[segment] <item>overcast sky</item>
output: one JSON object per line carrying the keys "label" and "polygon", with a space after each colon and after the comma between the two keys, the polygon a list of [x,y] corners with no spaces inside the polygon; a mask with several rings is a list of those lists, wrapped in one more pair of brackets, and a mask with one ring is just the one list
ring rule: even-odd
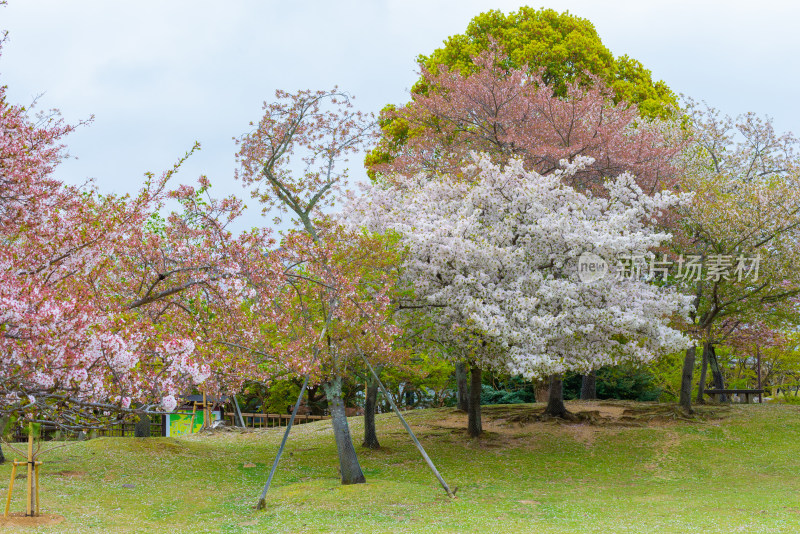
{"label": "overcast sky", "polygon": [[[404,103],[417,76],[414,58],[438,48],[447,36],[463,32],[472,16],[491,9],[515,11],[521,2],[468,0],[353,1],[161,0],[9,0],[9,7],[0,8],[0,29],[9,30],[9,39],[0,58],[0,83],[7,85],[11,102],[26,104],[41,93],[40,107],[59,108],[71,123],[95,115],[94,122],[68,138],[70,152],[79,159],[65,163],[58,171],[60,179],[75,183],[94,177],[102,191],[133,192],[140,186],[144,171],[162,172],[198,140],[203,150],[188,161],[177,180],[192,183],[200,173],[211,177],[216,195],[244,192],[233,178],[235,145],[231,139],[247,130],[249,122],[259,120],[263,101],[270,100],[276,89],[327,89],[335,85],[356,95],[359,109],[376,112],[387,103]],[[800,3],[776,0],[722,1],[575,0],[532,3],[590,19],[606,46],[616,55],[627,54],[639,60],[675,91],[706,101],[730,114],[751,111],[772,116],[778,129],[800,133],[799,83]],[[359,160],[351,165],[356,176],[364,176]],[[247,224],[269,224],[252,214]]]}

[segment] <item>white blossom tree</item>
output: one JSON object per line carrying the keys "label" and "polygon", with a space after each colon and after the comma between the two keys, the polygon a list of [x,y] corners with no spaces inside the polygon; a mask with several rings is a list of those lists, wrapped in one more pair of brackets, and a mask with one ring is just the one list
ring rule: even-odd
{"label": "white blossom tree", "polygon": [[[627,361],[648,362],[663,352],[685,349],[688,340],[668,323],[676,315],[688,315],[692,299],[640,277],[618,279],[610,274],[589,284],[581,281],[578,270],[579,257],[592,252],[612,266],[621,255],[643,255],[667,241],[671,235],[653,230],[656,217],[688,197],[667,192],[646,195],[628,173],[606,183],[606,199],[577,191],[564,180],[591,163],[591,158],[579,157],[548,176],[526,171],[518,160],[503,168],[493,164],[484,154],[465,173],[466,178],[415,176],[393,176],[390,184],[370,186],[365,195],[352,201],[346,212],[353,224],[364,225],[370,232],[398,232],[408,252],[403,271],[416,288],[416,301],[405,305],[425,307],[441,333],[464,352],[478,376],[482,367],[536,378],[572,370],[584,372],[606,365]],[[479,402],[470,402],[470,435],[481,434]]]}

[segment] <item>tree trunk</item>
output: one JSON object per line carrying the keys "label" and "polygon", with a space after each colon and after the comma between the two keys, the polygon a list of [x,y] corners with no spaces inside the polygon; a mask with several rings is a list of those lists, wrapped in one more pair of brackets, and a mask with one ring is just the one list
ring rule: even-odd
{"label": "tree trunk", "polygon": [[548,403],[544,413],[554,417],[564,418],[566,416],[567,412],[563,399],[562,375],[551,375],[550,380]]}
{"label": "tree trunk", "polygon": [[[712,380],[716,389],[725,389],[724,380],[715,351],[713,344],[707,342],[704,346],[704,353],[707,349],[709,363],[712,373]],[[728,400],[726,395],[722,394],[719,397],[721,402],[725,402]]]}
{"label": "tree trunk", "polygon": [[353,445],[346,416],[344,403],[342,399],[342,377],[337,377],[323,385],[327,398],[338,454],[342,484],[352,484],[365,483],[366,481],[358,461],[355,449]]}
{"label": "tree trunk", "polygon": [[367,385],[365,393],[364,430],[364,440],[361,446],[372,449],[379,449],[380,445],[377,437],[375,425],[375,416],[377,405],[377,399],[379,386],[374,376],[370,374],[367,379]]}
{"label": "tree trunk", "polygon": [[481,369],[472,363],[470,371],[471,383],[470,385],[468,409],[468,435],[472,437],[478,437],[482,434],[481,411]]}
{"label": "tree trunk", "polygon": [[34,458],[34,441],[35,439],[33,423],[29,423],[28,428],[27,451],[27,474],[26,483],[27,489],[26,516],[37,516],[37,503],[36,501],[37,493]]}
{"label": "tree trunk", "polygon": [[457,409],[461,411],[467,412],[469,405],[469,391],[468,387],[466,366],[464,362],[457,362],[455,365],[455,374],[457,385]]}
{"label": "tree trunk", "polygon": [[692,381],[696,357],[696,347],[692,346],[686,350],[682,374],[679,405],[688,413],[692,413],[693,411],[691,405]]}
{"label": "tree trunk", "polygon": [[708,344],[706,343],[703,347],[702,356],[702,360],[699,380],[698,387],[698,393],[696,399],[696,404],[705,404],[704,393],[707,376],[707,372],[709,360],[708,349]]}
{"label": "tree trunk", "polygon": [[141,414],[137,422],[135,423],[134,432],[135,437],[139,438],[151,436],[151,428],[149,415]]}
{"label": "tree trunk", "polygon": [[541,380],[537,380],[534,384],[534,389],[535,401],[538,403],[544,403],[548,401],[549,395],[549,381]]}
{"label": "tree trunk", "polygon": [[413,407],[415,403],[414,398],[415,398],[413,390],[406,389],[404,392],[405,404],[408,410],[409,409],[413,409]]}
{"label": "tree trunk", "polygon": [[321,416],[325,414],[322,405],[324,398],[324,391],[319,393],[320,386],[307,387],[307,405],[311,410],[311,414]]}
{"label": "tree trunk", "polygon": [[582,378],[580,398],[582,400],[593,400],[597,398],[596,393],[596,371],[593,370],[588,374],[583,375]]}
{"label": "tree trunk", "polygon": [[[7,424],[9,420],[9,416],[0,417],[0,438],[4,437]],[[0,464],[5,463],[5,458],[2,449],[1,442],[0,444]]]}

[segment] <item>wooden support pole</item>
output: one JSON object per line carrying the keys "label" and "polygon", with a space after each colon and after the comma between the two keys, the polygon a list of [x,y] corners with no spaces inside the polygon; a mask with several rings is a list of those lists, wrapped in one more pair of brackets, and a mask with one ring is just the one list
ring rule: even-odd
{"label": "wooden support pole", "polygon": [[202,427],[204,429],[210,428],[210,423],[209,419],[210,415],[209,408],[208,410],[207,395],[204,387],[203,394],[203,417],[204,419]]}
{"label": "wooden support pole", "polygon": [[[266,496],[270,486],[279,461],[285,447],[290,431],[309,381],[310,375],[306,374],[301,389],[294,407],[280,446],[272,466],[266,483],[262,491],[258,502],[255,509],[260,510],[266,508]],[[328,323],[319,334],[318,343],[325,339],[328,329]],[[315,348],[311,362],[312,367],[317,362],[318,352]]]}
{"label": "wooden support pole", "polygon": [[10,505],[14,483],[16,475],[16,470],[18,463],[15,457],[12,467],[10,483],[9,485],[7,499],[4,512],[4,518],[8,518]]}
{"label": "wooden support pole", "polygon": [[[758,373],[757,389],[762,390],[761,362],[760,347],[756,344],[757,358],[757,375]],[[762,393],[759,393],[759,404],[763,403]]]}
{"label": "wooden support pole", "polygon": [[245,421],[244,420],[237,400],[235,394],[231,396],[233,400],[233,402],[235,409],[237,415],[238,413],[239,420],[241,424],[241,427],[246,427]]}
{"label": "wooden support pole", "polygon": [[33,503],[33,438],[33,425],[32,421],[29,425],[27,464],[27,478],[26,483],[27,487],[26,510],[26,516],[32,516],[34,508],[32,505]]}
{"label": "wooden support pole", "polygon": [[429,457],[421,444],[416,437],[412,430],[394,402],[393,398],[389,394],[382,382],[362,351],[361,356],[364,362],[377,382],[381,390],[400,420],[424,459],[449,497],[454,498],[455,494],[449,487]]}
{"label": "wooden support pole", "polygon": [[41,462],[35,462],[35,477],[36,489],[35,493],[36,505],[35,510],[36,508],[36,515],[38,516],[40,515],[39,492],[39,474]]}
{"label": "wooden support pole", "polygon": [[[305,375],[303,384],[289,420],[278,452],[272,466],[266,483],[263,489],[256,507],[257,510],[265,509],[266,505],[266,496],[270,486],[289,435],[293,423],[298,411],[309,381],[309,374]],[[280,417],[278,420],[280,427]],[[314,360],[316,360],[316,354]]]}

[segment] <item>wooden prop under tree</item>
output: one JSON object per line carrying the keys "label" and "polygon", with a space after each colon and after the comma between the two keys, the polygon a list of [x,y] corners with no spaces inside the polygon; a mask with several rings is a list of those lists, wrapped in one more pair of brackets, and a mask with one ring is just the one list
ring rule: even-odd
{"label": "wooden prop under tree", "polygon": [[39,469],[42,464],[38,459],[43,453],[65,445],[61,445],[45,450],[41,450],[41,443],[38,444],[34,450],[34,436],[33,423],[29,423],[27,455],[6,441],[5,445],[11,449],[27,457],[27,461],[13,461],[3,518],[8,519],[17,467],[27,466],[26,491],[26,511],[25,516],[32,517],[40,515],[39,487]]}
{"label": "wooden prop under tree", "polygon": [[361,352],[362,359],[377,382],[382,392],[399,418],[426,462],[446,492],[449,497],[454,498],[457,488],[451,490],[414,434],[412,430],[394,402],[393,398],[389,394],[382,382],[367,359],[363,352]]}
{"label": "wooden prop under tree", "polygon": [[244,419],[237,400],[235,394],[231,394],[229,397],[232,399],[232,403],[234,408],[234,412],[236,416],[238,416],[240,426],[245,429],[246,425]]}
{"label": "wooden prop under tree", "polygon": [[[458,488],[451,490],[414,434],[412,430],[392,399],[379,377],[370,364],[363,352],[359,351],[363,361],[378,384],[380,389],[399,418],[426,462],[446,492],[449,497],[454,498]],[[304,395],[308,385],[309,375],[306,375],[296,402],[294,406],[277,454],[274,461],[269,474],[268,479],[263,489],[256,507],[258,510],[266,508],[266,496],[269,489],[279,462],[285,447],[288,437]],[[316,354],[312,364],[316,359]]]}
{"label": "wooden prop under tree", "polygon": [[2,441],[8,448],[26,457],[27,461],[19,461],[15,458],[13,462],[3,517],[4,520],[8,520],[17,467],[27,466],[26,491],[26,517],[40,517],[39,476],[40,466],[44,463],[38,459],[45,453],[69,445],[69,442],[43,449],[41,439],[34,445],[34,424],[30,422],[28,428],[27,452],[22,451],[7,441]]}

